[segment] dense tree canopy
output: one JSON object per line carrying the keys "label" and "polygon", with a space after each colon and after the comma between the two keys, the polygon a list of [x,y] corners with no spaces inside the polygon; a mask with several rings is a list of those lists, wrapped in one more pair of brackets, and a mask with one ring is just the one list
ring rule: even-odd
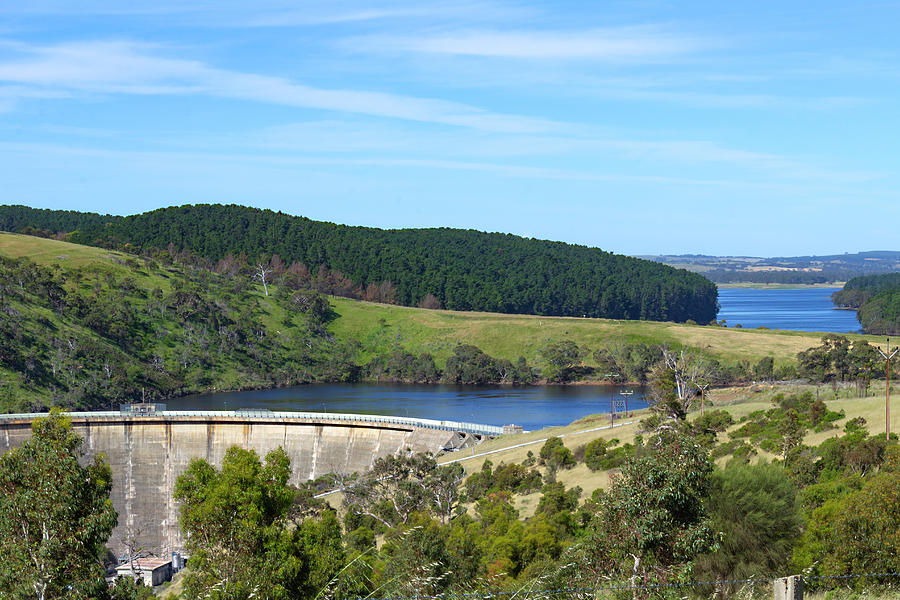
{"label": "dense tree canopy", "polygon": [[835,304],[858,309],[857,316],[865,332],[872,334],[900,334],[900,272],[886,274],[856,277],[847,282],[843,289],[833,294],[833,300]]}
{"label": "dense tree canopy", "polygon": [[733,460],[725,469],[716,470],[712,473],[708,506],[712,520],[711,528],[723,533],[718,551],[700,556],[694,570],[705,579],[740,579],[756,577],[780,576],[791,557],[793,545],[801,532],[802,516],[796,500],[797,489],[781,466],[764,462],[752,465]]}
{"label": "dense tree canopy", "polygon": [[[174,496],[180,502],[181,525],[186,537],[186,549],[190,555],[191,567],[185,583],[186,594],[191,598],[208,597],[224,600],[255,598],[311,598],[320,590],[312,588],[315,583],[323,586],[339,568],[344,559],[340,547],[340,532],[332,515],[319,524],[314,520],[307,520],[294,527],[288,517],[296,493],[286,484],[290,474],[290,460],[281,448],[270,452],[262,463],[256,453],[233,446],[226,451],[220,471],[202,459],[194,459],[185,473],[177,479]],[[329,546],[337,542],[339,556],[334,560],[327,560]]]}
{"label": "dense tree canopy", "polygon": [[0,206],[0,229],[19,232],[39,230],[54,234],[66,232],[71,242],[144,251],[172,246],[214,261],[245,254],[253,262],[270,260],[275,255],[287,263],[302,264],[305,272],[317,273],[321,267],[334,275],[330,293],[348,293],[355,288],[360,296],[412,306],[425,301],[448,309],[548,315],[579,316],[707,323],[714,319],[718,308],[716,286],[702,276],[653,262],[632,258],[582,246],[467,230],[447,229],[387,230],[336,225],[278,213],[238,206],[202,205],[167,208],[128,217],[38,210],[20,206]]}
{"label": "dense tree canopy", "polygon": [[31,598],[38,600],[63,599],[72,600],[101,598],[107,595],[102,561],[104,545],[117,521],[117,515],[110,502],[111,474],[109,467],[98,458],[83,467],[79,462],[81,438],[71,431],[71,423],[57,412],[33,422],[33,436],[20,447],[9,451],[0,458],[0,597],[19,599]]}

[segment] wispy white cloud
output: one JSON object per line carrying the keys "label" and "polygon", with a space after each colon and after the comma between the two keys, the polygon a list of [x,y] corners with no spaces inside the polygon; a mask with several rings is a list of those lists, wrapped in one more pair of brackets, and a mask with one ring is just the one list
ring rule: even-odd
{"label": "wispy white cloud", "polygon": [[255,7],[253,12],[233,24],[240,27],[281,27],[340,24],[390,20],[394,21],[463,19],[469,21],[500,19],[533,14],[532,10],[485,1],[435,1],[428,2],[404,2],[382,3],[376,6],[369,2],[338,2],[306,3],[300,8]]}
{"label": "wispy white cloud", "polygon": [[92,15],[101,17],[127,19],[136,17],[145,18],[165,18],[169,23],[207,28],[297,27],[389,21],[418,21],[453,20],[480,21],[534,15],[534,9],[498,1],[484,0],[436,0],[424,3],[399,0],[375,3],[365,0],[305,0],[298,2],[287,0],[257,0],[251,4],[242,0],[159,0],[152,2],[118,2],[106,0],[35,0],[0,5],[0,15],[23,17],[44,18]]}
{"label": "wispy white cloud", "polygon": [[379,35],[352,37],[340,42],[346,48],[369,52],[404,52],[446,55],[461,55],[499,58],[560,60],[567,59],[613,62],[663,62],[695,53],[701,50],[722,46],[724,41],[672,32],[652,26],[562,31],[526,30],[496,30],[462,31],[424,35]]}
{"label": "wispy white cloud", "polygon": [[504,132],[539,132],[559,128],[562,124],[539,118],[498,113],[457,102],[372,91],[316,88],[286,78],[214,68],[198,61],[164,57],[153,53],[158,47],[119,41],[107,42],[74,43],[28,48],[27,56],[0,62],[0,81],[54,91],[120,94],[201,94],[312,109],[343,112]]}
{"label": "wispy white cloud", "polygon": [[[362,161],[353,164],[405,164],[415,167],[408,157],[414,156],[423,163],[476,170],[471,164],[495,165],[494,172],[512,173],[535,169],[534,163],[558,164],[560,160],[583,164],[582,156],[631,173],[678,173],[689,167],[695,174],[725,167],[731,178],[752,178],[762,176],[769,181],[843,185],[884,179],[884,173],[838,168],[814,156],[792,156],[733,148],[706,140],[648,139],[613,137],[588,128],[579,135],[568,136],[500,133],[445,128],[425,134],[419,129],[400,122],[334,119],[300,122],[252,130],[240,130],[218,134],[184,131],[124,131],[44,125],[37,130],[77,144],[100,139],[127,139],[134,145],[167,149],[168,153],[202,152],[209,147],[242,156],[255,154],[309,161]],[[586,172],[576,177],[567,169],[568,179],[586,179]],[[514,161],[527,164],[505,165]]]}
{"label": "wispy white cloud", "polygon": [[627,100],[634,100],[704,108],[743,109],[761,109],[780,108],[822,110],[829,110],[858,107],[873,102],[866,98],[850,96],[794,96],[759,93],[733,93],[713,91],[687,91],[669,88],[638,88],[625,86],[603,87],[594,88],[589,94],[598,97]]}
{"label": "wispy white cloud", "polygon": [[401,169],[418,168],[489,173],[510,178],[592,182],[618,182],[706,188],[722,188],[791,191],[808,193],[812,190],[831,190],[823,182],[807,184],[787,182],[755,181],[747,179],[697,178],[650,174],[630,174],[497,163],[493,162],[403,157],[336,157],[268,155],[236,153],[181,152],[116,150],[95,147],[37,143],[0,143],[0,153],[13,153],[18,156],[34,155],[46,158],[76,157],[120,161],[155,169],[169,165],[181,168],[185,165],[196,165],[199,170],[214,164],[226,169],[228,164],[253,165],[272,168],[309,167],[339,167],[370,166]]}
{"label": "wispy white cloud", "polygon": [[592,156],[597,160],[618,161],[641,165],[648,170],[671,167],[725,165],[746,172],[765,173],[766,177],[789,181],[815,180],[836,183],[867,181],[882,178],[882,174],[870,171],[854,171],[826,166],[820,158],[809,156],[793,156],[734,148],[708,140],[682,139],[649,139],[617,137],[584,126],[577,135],[514,135],[483,132],[431,131],[427,136],[399,125],[330,120],[301,122],[250,131],[204,143],[231,148],[241,147],[294,153],[335,154],[415,155],[442,159],[464,157],[477,157],[495,160]]}

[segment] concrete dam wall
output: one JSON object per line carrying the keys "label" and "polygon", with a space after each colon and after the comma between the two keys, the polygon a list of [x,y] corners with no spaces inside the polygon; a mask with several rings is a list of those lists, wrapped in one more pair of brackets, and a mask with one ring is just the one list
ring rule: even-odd
{"label": "concrete dam wall", "polygon": [[[390,417],[326,414],[267,413],[257,417],[223,411],[215,413],[161,413],[145,416],[129,416],[118,413],[70,413],[74,431],[84,438],[83,448],[87,459],[103,453],[112,470],[113,480],[111,499],[120,519],[107,545],[117,557],[125,553],[124,539],[135,538],[144,551],[161,556],[184,549],[178,521],[178,507],[172,497],[176,478],[184,472],[193,458],[201,457],[220,468],[226,449],[232,446],[255,450],[261,459],[271,450],[281,445],[291,459],[291,484],[298,484],[330,472],[346,473],[363,472],[371,468],[376,458],[395,454],[407,450],[436,453],[444,447],[459,445],[465,438],[496,434],[491,427],[472,425]],[[31,423],[36,415],[4,415],[0,420],[0,454],[22,443],[31,436]]]}

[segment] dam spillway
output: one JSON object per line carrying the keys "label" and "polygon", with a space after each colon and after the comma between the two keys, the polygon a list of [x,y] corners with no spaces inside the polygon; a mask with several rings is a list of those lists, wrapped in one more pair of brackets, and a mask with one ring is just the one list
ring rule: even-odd
{"label": "dam spillway", "polygon": [[[75,432],[83,438],[84,459],[89,460],[102,453],[111,467],[113,479],[111,500],[120,517],[107,545],[117,557],[124,553],[126,539],[133,539],[144,552],[162,556],[184,549],[178,519],[178,507],[172,496],[177,477],[185,471],[193,458],[202,458],[219,468],[228,447],[235,446],[255,451],[262,458],[271,450],[281,446],[291,459],[292,473],[290,483],[297,485],[330,472],[347,474],[368,471],[376,459],[406,451],[436,453],[445,448],[459,446],[463,441],[499,435],[503,428],[469,423],[371,415],[253,411],[163,411],[138,415],[117,411],[67,412]],[[0,454],[18,446],[31,436],[31,422],[47,414],[0,415]]]}

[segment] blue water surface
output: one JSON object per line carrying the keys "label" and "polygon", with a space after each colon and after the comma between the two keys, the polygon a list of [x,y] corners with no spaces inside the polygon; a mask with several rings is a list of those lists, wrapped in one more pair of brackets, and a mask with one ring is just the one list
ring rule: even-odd
{"label": "blue water surface", "polygon": [[831,301],[831,294],[841,288],[763,289],[751,288],[719,289],[719,300],[721,308],[717,319],[725,319],[727,326],[732,327],[738,324],[745,328],[767,327],[771,329],[778,329],[817,332],[852,333],[862,331],[854,310],[836,309]]}
{"label": "blue water surface", "polygon": [[[386,384],[318,384],[272,390],[201,394],[168,401],[168,407],[173,410],[217,410],[245,408],[266,408],[272,410],[318,411],[403,416],[441,420],[454,420],[494,425],[517,424],[529,431],[550,426],[566,425],[586,415],[610,411],[610,389],[608,385],[546,386],[513,387],[507,386],[414,385]],[[643,389],[616,387],[617,413],[623,411],[621,391],[634,391],[628,399],[628,410],[646,407]]]}

